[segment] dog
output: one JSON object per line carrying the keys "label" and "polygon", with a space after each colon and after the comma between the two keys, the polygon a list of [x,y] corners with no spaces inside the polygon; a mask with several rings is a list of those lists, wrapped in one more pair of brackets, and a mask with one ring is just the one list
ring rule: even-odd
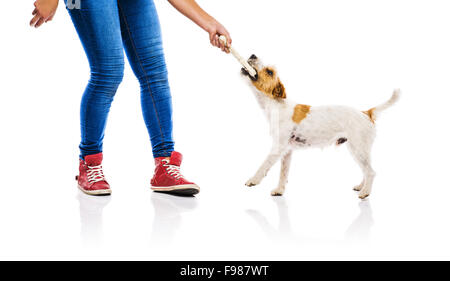
{"label": "dog", "polygon": [[363,181],[353,189],[359,192],[359,198],[364,199],[370,195],[375,174],[371,164],[371,149],[375,136],[375,123],[381,112],[395,104],[400,96],[400,90],[396,89],[391,97],[387,102],[366,111],[361,111],[345,106],[312,106],[294,103],[286,98],[285,88],[279,77],[275,68],[271,66],[265,66],[257,56],[253,55],[248,59],[249,65],[254,68],[257,73],[253,78],[244,67],[240,73],[245,77],[254,93],[259,104],[269,121],[273,144],[271,151],[254,176],[246,182],[246,186],[254,186],[260,183],[270,169],[277,161],[281,159],[281,169],[278,187],[271,191],[271,196],[281,196],[285,191],[292,154],[292,150],[317,147],[322,148],[333,144],[338,145],[346,144],[351,154],[360,167],[363,173]]}

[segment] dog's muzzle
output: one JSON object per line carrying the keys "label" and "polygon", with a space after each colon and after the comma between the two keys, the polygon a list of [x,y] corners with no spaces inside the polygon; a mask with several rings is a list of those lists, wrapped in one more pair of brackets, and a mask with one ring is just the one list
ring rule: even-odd
{"label": "dog's muzzle", "polygon": [[[252,81],[257,81],[258,79],[258,75],[257,72],[255,76],[256,77],[251,76],[247,70],[245,68],[241,68],[241,72],[244,76],[248,76]],[[256,72],[256,68],[255,71]]]}
{"label": "dog's muzzle", "polygon": [[255,54],[252,54],[248,59],[247,61],[250,66],[255,70],[255,77],[251,76],[249,72],[248,74],[247,68],[246,70],[243,66],[243,68],[241,68],[241,73],[246,76],[247,76],[253,81],[259,80],[258,79],[258,70],[256,70],[255,63],[258,58]]}
{"label": "dog's muzzle", "polygon": [[251,67],[255,70],[256,74],[255,77],[251,76],[248,71],[244,68],[241,68],[241,72],[244,76],[248,76],[252,81],[254,81],[258,80],[258,76],[256,68],[253,66],[256,60],[257,60],[257,56],[253,54],[252,54],[247,61]]}

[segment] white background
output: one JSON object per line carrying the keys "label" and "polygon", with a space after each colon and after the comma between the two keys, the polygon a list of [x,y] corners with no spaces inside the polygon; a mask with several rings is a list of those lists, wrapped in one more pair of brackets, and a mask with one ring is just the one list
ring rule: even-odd
{"label": "white background", "polygon": [[270,149],[268,125],[254,98],[239,74],[240,65],[233,58],[210,46],[207,34],[173,9],[167,1],[157,0],[174,103],[174,133],[177,149],[184,154],[183,173],[201,186],[202,192],[195,198],[181,198],[152,193],[148,187],[153,168],[150,143],[140,110],[138,83],[128,66],[112,107],[104,144],[104,169],[113,190],[112,197],[89,197],[78,192],[74,178],[78,170],[79,102],[89,76],[88,64],[74,28],[62,2],[54,21],[37,30],[29,27],[33,0],[2,2],[1,32],[0,135],[0,259],[285,259],[448,259],[450,255],[450,184],[448,180],[450,77],[449,1],[381,0],[376,1],[346,0],[289,1],[241,0],[215,1],[198,0],[199,4],[225,25],[232,35],[235,48],[245,56],[253,53],[277,67],[291,99],[308,105],[343,104],[365,110],[389,98],[394,88],[402,88],[403,95],[399,104],[383,113],[377,124],[378,134],[373,150],[373,165],[377,174],[370,199],[362,202],[351,188],[361,181],[361,172],[344,147],[295,152],[286,195],[281,198],[272,198],[269,191],[276,186],[279,166],[275,166],[259,187],[247,188],[244,183],[256,170]]}

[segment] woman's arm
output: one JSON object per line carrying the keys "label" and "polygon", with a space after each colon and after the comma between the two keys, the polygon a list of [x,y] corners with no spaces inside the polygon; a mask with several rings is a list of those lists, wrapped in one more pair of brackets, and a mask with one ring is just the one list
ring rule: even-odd
{"label": "woman's arm", "polygon": [[[228,45],[231,45],[232,40],[227,30],[222,25],[206,12],[193,0],[168,0],[175,8],[202,28],[209,33],[210,40],[211,44],[222,49],[224,52],[230,52],[219,39],[219,35],[225,35],[228,40]],[[59,0],[37,0],[34,4],[35,8],[32,14],[33,17],[29,25],[39,28],[42,24],[52,20],[56,12],[58,6]]]}
{"label": "woman's arm", "polygon": [[168,0],[170,4],[176,8],[180,12],[191,20],[203,29],[209,33],[210,41],[212,45],[220,48],[226,52],[230,52],[223,44],[219,39],[219,35],[225,35],[228,41],[228,45],[231,45],[232,40],[227,30],[222,25],[206,12],[193,0]]}
{"label": "woman's arm", "polygon": [[42,24],[52,20],[56,12],[58,6],[59,0],[37,0],[34,4],[35,8],[32,14],[33,16],[32,20],[30,22],[30,26],[33,26],[37,28],[41,26]]}

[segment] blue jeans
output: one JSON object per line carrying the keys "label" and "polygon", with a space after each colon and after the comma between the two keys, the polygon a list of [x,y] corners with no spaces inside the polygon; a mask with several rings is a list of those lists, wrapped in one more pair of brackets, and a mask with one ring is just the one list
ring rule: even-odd
{"label": "blue jeans", "polygon": [[149,133],[154,157],[168,157],[174,149],[174,143],[172,137],[172,107],[170,90],[162,43],[160,25],[156,9],[152,0],[79,0],[81,4],[79,10],[75,7],[66,6],[83,46],[89,62],[91,76],[82,98],[80,114],[81,134],[80,157],[101,152],[107,118],[112,101],[124,74],[124,49],[132,69],[140,83],[141,95],[141,104],[144,120]]}

